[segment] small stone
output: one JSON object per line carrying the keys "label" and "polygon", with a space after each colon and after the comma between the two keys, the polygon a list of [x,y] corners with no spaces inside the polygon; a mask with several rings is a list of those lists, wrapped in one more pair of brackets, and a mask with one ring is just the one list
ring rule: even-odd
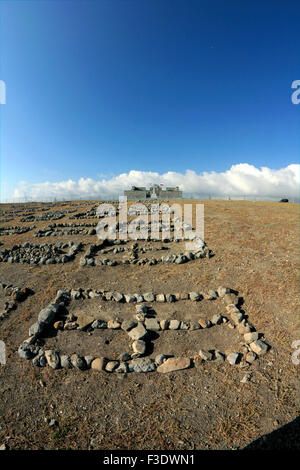
{"label": "small stone", "polygon": [[171,358],[167,359],[161,364],[157,367],[157,371],[161,373],[166,373],[178,370],[189,368],[191,364],[191,362],[190,358],[186,357],[173,357],[175,358]]}
{"label": "small stone", "polygon": [[251,377],[251,374],[246,374],[241,380],[240,382],[242,383],[246,383],[250,381]]}
{"label": "small stone", "polygon": [[212,317],[211,322],[212,324],[217,325],[221,323],[222,323],[222,316],[218,314],[216,314]]}
{"label": "small stone", "polygon": [[55,351],[51,350],[46,350],[45,352],[45,356],[47,360],[48,365],[52,368],[54,369],[58,369],[60,366],[60,358],[58,354]]}
{"label": "small stone", "polygon": [[136,313],[147,313],[148,309],[149,308],[145,305],[139,305],[141,304],[137,305],[136,306]]}
{"label": "small stone", "polygon": [[155,357],[155,362],[158,366],[161,365],[168,356],[164,354],[160,354]]}
{"label": "small stone", "polygon": [[107,322],[107,328],[110,329],[119,329],[121,325],[120,322],[119,322],[115,320],[112,319]]}
{"label": "small stone", "polygon": [[209,351],[203,350],[202,349],[199,351],[199,355],[202,360],[207,361],[211,361],[213,358],[213,353]]}
{"label": "small stone", "polygon": [[155,331],[159,331],[160,329],[160,323],[154,318],[146,318],[145,323],[145,328],[148,330]]}
{"label": "small stone", "polygon": [[230,316],[233,321],[236,325],[241,322],[243,318],[243,314],[239,311],[235,312],[230,312]]}
{"label": "small stone", "polygon": [[224,362],[225,360],[225,356],[221,351],[217,350],[215,352],[215,358],[216,362]]}
{"label": "small stone", "polygon": [[84,356],[84,359],[86,363],[88,369],[89,367],[90,369],[91,364],[94,359],[94,356]]}
{"label": "small stone", "polygon": [[250,364],[254,362],[257,356],[256,355],[254,352],[250,351],[251,352],[247,353],[246,358],[245,356],[246,361]]}
{"label": "small stone", "polygon": [[237,296],[235,294],[231,293],[227,293],[223,298],[225,305],[231,305],[229,304],[237,305],[239,300]]}
{"label": "small stone", "polygon": [[107,328],[107,322],[103,320],[99,319],[96,319],[91,325],[92,328],[95,329],[103,329]]}
{"label": "small stone", "polygon": [[226,358],[228,362],[232,365],[237,364],[237,363],[239,359],[239,355],[240,357],[239,353],[231,352],[233,353],[229,353]]}
{"label": "small stone", "polygon": [[256,355],[261,355],[265,354],[268,350],[268,345],[262,341],[261,340],[257,340],[251,343],[250,342],[250,347],[254,353],[258,354]]}
{"label": "small stone", "polygon": [[173,319],[175,320],[170,320],[169,323],[169,329],[172,330],[178,330],[180,327],[180,323],[182,323],[178,320]]}
{"label": "small stone", "polygon": [[56,420],[55,419],[51,419],[49,422],[49,426],[52,427],[56,426],[58,424]]}
{"label": "small stone", "polygon": [[128,366],[126,362],[121,362],[119,366],[114,370],[117,374],[118,373],[126,374],[128,369]]}
{"label": "small stone", "polygon": [[251,327],[245,319],[241,319],[243,320],[239,323],[237,325],[238,332],[241,334],[249,333],[251,331]]}
{"label": "small stone", "polygon": [[53,324],[55,325],[53,325],[56,330],[62,330],[64,328],[64,324],[63,321],[58,321]]}
{"label": "small stone", "polygon": [[157,302],[165,302],[166,300],[166,299],[164,294],[157,294],[156,299]]}
{"label": "small stone", "polygon": [[208,320],[207,320],[200,318],[198,321],[199,324],[201,328],[209,328],[211,326],[211,322]]}
{"label": "small stone", "polygon": [[256,341],[258,339],[259,335],[257,332],[249,332],[245,334],[244,333],[244,338],[245,342],[249,344],[250,343]]}
{"label": "small stone", "polygon": [[94,359],[91,363],[91,369],[100,371],[103,370],[104,370],[106,362],[107,362],[105,358],[103,357],[102,357]]}
{"label": "small stone", "polygon": [[189,298],[193,301],[197,301],[201,300],[202,297],[200,293],[198,292],[190,292],[189,294]]}
{"label": "small stone", "polygon": [[78,354],[73,354],[70,359],[71,359],[71,362],[74,368],[78,369],[83,370],[86,368],[86,364],[83,358],[77,355]]}
{"label": "small stone", "polygon": [[167,330],[169,326],[169,320],[160,320],[160,326],[162,330]]}
{"label": "small stone", "polygon": [[119,366],[119,362],[117,361],[110,361],[106,364],[105,369],[108,372],[112,372]]}
{"label": "small stone", "polygon": [[200,328],[200,327],[199,323],[195,322],[191,321],[193,322],[190,322],[190,324],[189,329],[192,330],[196,330]]}
{"label": "small stone", "polygon": [[131,359],[131,355],[127,352],[120,354],[119,358],[120,362],[125,362]]}
{"label": "small stone", "polygon": [[145,318],[146,318],[146,314],[141,312],[139,314],[138,312],[135,316],[136,320],[139,322],[144,322]]}
{"label": "small stone", "polygon": [[121,329],[125,331],[129,331],[137,325],[137,323],[131,320],[124,320],[121,325]]}
{"label": "small stone", "polygon": [[181,321],[180,328],[182,330],[188,330],[190,327],[190,323],[188,322]]}
{"label": "small stone", "polygon": [[67,355],[60,355],[60,357],[61,367],[64,368],[68,369],[72,367],[72,364],[69,356]]}
{"label": "small stone", "polygon": [[136,297],[133,295],[128,294],[128,295],[123,296],[125,297],[126,304],[127,303],[132,303],[136,301]]}
{"label": "small stone", "polygon": [[154,302],[155,300],[155,295],[152,293],[146,293],[145,295],[144,293],[144,298],[146,302]]}
{"label": "small stone", "polygon": [[139,294],[134,294],[136,302],[139,303],[145,302],[144,301],[143,295]]}
{"label": "small stone", "polygon": [[165,297],[167,302],[171,303],[176,301],[176,299],[174,295],[172,294],[166,294],[166,296]]}
{"label": "small stone", "polygon": [[219,297],[222,298],[228,293],[230,293],[230,290],[228,288],[224,287],[218,287],[217,292]]}
{"label": "small stone", "polygon": [[137,340],[132,343],[132,348],[135,354],[136,353],[137,353],[141,355],[145,353],[146,349],[146,343],[142,340]]}
{"label": "small stone", "polygon": [[120,292],[115,292],[112,297],[114,301],[118,302],[122,302],[124,299],[124,298],[123,294],[119,293]]}

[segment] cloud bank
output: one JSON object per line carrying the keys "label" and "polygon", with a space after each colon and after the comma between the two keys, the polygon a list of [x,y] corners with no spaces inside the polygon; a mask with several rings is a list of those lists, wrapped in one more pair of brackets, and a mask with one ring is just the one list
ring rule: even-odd
{"label": "cloud bank", "polygon": [[23,181],[14,190],[12,200],[16,201],[20,200],[37,201],[87,199],[116,199],[123,194],[123,190],[129,188],[133,185],[140,186],[148,186],[152,183],[163,184],[167,186],[178,186],[183,192],[185,197],[240,198],[273,199],[277,200],[284,197],[297,201],[299,197],[299,164],[291,164],[284,168],[277,170],[265,167],[258,168],[245,162],[240,164],[232,165],[230,169],[224,172],[203,172],[198,174],[192,170],[187,170],[183,173],[169,171],[162,174],[156,172],[132,170],[128,173],[123,173],[113,177],[99,180],[88,178],[81,178],[77,181],[70,180],[57,182],[44,182],[32,184]]}

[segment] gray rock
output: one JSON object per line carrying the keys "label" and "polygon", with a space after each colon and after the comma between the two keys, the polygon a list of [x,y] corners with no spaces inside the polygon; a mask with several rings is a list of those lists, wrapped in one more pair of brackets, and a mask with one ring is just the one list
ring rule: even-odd
{"label": "gray rock", "polygon": [[189,296],[192,301],[199,301],[201,298],[202,297],[200,293],[198,292],[191,292],[190,291]]}
{"label": "gray rock", "polygon": [[47,307],[41,310],[38,316],[38,322],[47,325],[51,324],[55,318],[57,311],[59,307],[59,304],[52,303],[54,304],[51,304]]}
{"label": "gray rock", "polygon": [[95,320],[91,325],[91,327],[94,329],[103,329],[107,328],[107,322],[103,320],[99,319]]}
{"label": "gray rock", "polygon": [[240,356],[240,354],[235,352],[231,352],[233,353],[229,353],[226,358],[228,362],[232,365],[237,364]]}
{"label": "gray rock", "polygon": [[72,367],[72,365],[70,357],[67,355],[62,354],[61,356],[60,354],[60,357],[61,367],[64,368],[68,369]]}
{"label": "gray rock", "polygon": [[147,330],[158,331],[160,330],[160,326],[159,321],[154,318],[146,318],[145,321],[145,327]]}
{"label": "gray rock", "polygon": [[74,368],[82,370],[86,369],[86,364],[84,359],[76,354],[73,354],[70,359],[71,359],[71,362]]}
{"label": "gray rock", "polygon": [[129,294],[124,296],[125,297],[125,301],[128,303],[132,303],[136,301],[136,299],[134,295],[132,295]]}
{"label": "gray rock", "polygon": [[211,361],[213,358],[213,353],[210,351],[202,350],[202,348],[199,352],[199,355],[202,360],[207,361]]}
{"label": "gray rock", "polygon": [[137,353],[141,355],[145,353],[146,349],[146,345],[145,341],[141,340],[137,340],[132,343],[132,348],[135,354],[136,353]]}
{"label": "gray rock", "polygon": [[134,328],[129,331],[128,332],[129,337],[134,340],[139,340],[144,338],[146,336],[147,332],[147,331],[142,323],[138,323],[138,325]]}
{"label": "gray rock", "polygon": [[35,322],[29,329],[29,336],[40,336],[43,331],[45,327],[45,324],[41,322]]}
{"label": "gray rock", "polygon": [[152,293],[146,293],[145,295],[144,293],[144,298],[146,302],[154,302],[155,300],[155,295]]}
{"label": "gray rock", "polygon": [[258,355],[262,355],[266,353],[268,350],[269,346],[261,340],[257,340],[251,343],[250,342],[250,347],[254,353]]}
{"label": "gray rock", "polygon": [[211,322],[212,324],[217,325],[222,323],[222,316],[218,314],[214,314],[211,320]]}
{"label": "gray rock", "polygon": [[156,369],[156,365],[152,358],[139,358],[138,359],[134,359],[129,362],[128,365],[129,371],[140,373],[144,373],[153,371]]}

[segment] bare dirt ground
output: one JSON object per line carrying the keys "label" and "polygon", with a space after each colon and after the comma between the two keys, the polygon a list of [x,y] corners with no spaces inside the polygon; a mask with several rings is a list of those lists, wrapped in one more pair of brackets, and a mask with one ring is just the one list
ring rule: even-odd
{"label": "bare dirt ground", "polygon": [[[299,367],[292,360],[292,341],[299,339],[299,287],[298,271],[299,249],[299,216],[297,204],[289,204],[238,201],[205,201],[205,241],[214,254],[212,258],[197,259],[181,265],[160,263],[154,266],[123,265],[119,266],[79,266],[80,252],[74,260],[64,265],[37,265],[0,263],[2,282],[32,289],[34,294],[18,305],[0,324],[0,339],[5,342],[7,350],[7,364],[0,367],[0,443],[11,449],[223,449],[298,447],[299,437]],[[237,366],[208,362],[199,367],[165,374],[147,373],[112,374],[105,372],[38,368],[17,355],[18,346],[27,336],[28,327],[36,321],[39,311],[55,298],[57,289],[69,289],[79,287],[132,293],[139,292],[171,293],[214,289],[225,285],[235,290],[243,300],[243,309],[249,320],[265,337],[272,348],[246,371]],[[237,332],[222,325],[208,330],[163,332],[153,341],[155,352],[179,355],[189,354],[201,347],[222,349],[238,343]],[[104,331],[90,334],[80,331],[61,332],[47,340],[49,345],[72,353],[75,347],[84,354],[119,355],[128,342],[125,332]],[[23,234],[0,236],[1,249],[28,241],[40,244],[68,240],[97,243],[97,236],[81,236],[34,238],[33,232],[55,222],[77,222],[69,219],[70,213],[61,220],[20,223],[25,211],[42,204],[2,205],[2,211],[22,211],[0,216],[13,218],[1,226],[36,225],[36,229]],[[174,317],[183,320],[193,320],[198,316],[210,318],[213,313],[220,313],[220,305],[203,301],[193,305],[183,301],[175,304],[154,305],[158,318]],[[72,308],[89,312],[97,310],[97,299],[75,302]],[[115,309],[114,313],[125,318],[133,313],[127,305],[106,305],[103,309]],[[78,213],[96,204],[88,202],[82,206],[62,205],[62,210],[76,207]],[[251,374],[250,382],[240,383],[246,372]],[[51,428],[45,418],[56,419],[57,425]],[[49,212],[61,208],[50,206]],[[90,222],[98,219],[85,219]]]}

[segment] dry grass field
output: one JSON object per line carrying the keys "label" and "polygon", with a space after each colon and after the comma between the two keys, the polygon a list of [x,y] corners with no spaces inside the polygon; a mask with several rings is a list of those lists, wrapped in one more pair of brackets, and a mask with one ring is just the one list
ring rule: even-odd
{"label": "dry grass field", "polygon": [[[299,448],[299,367],[292,360],[292,341],[299,339],[299,208],[297,204],[241,201],[190,201],[204,203],[205,217],[205,241],[214,254],[211,258],[198,259],[182,264],[160,263],[156,265],[79,266],[80,252],[74,260],[65,264],[40,265],[15,263],[0,263],[2,282],[23,288],[28,287],[35,292],[0,321],[0,339],[6,343],[8,362],[0,367],[0,444],[9,449],[190,449]],[[249,320],[264,336],[271,349],[246,369],[227,363],[205,362],[199,367],[163,374],[156,372],[119,374],[90,370],[83,371],[34,367],[31,362],[20,358],[17,352],[20,343],[27,338],[29,326],[36,321],[39,311],[54,299],[58,289],[86,288],[133,293],[186,292],[215,289],[221,286],[232,288],[242,299],[242,308]],[[61,220],[20,223],[25,209],[40,208],[42,204],[2,205],[1,226],[32,225],[37,227],[25,233],[0,236],[0,250],[29,241],[35,243],[54,243],[71,240],[88,244],[97,243],[97,237],[88,235],[36,238],[34,232],[53,223],[74,222],[67,213]],[[65,331],[48,340],[53,349],[62,346],[71,353],[75,344],[83,354],[119,354],[125,350],[124,336],[107,331],[102,335],[88,335],[80,331],[71,331],[64,337]],[[220,306],[203,301],[195,306],[183,301],[175,304],[157,306],[157,315],[164,319],[173,315],[187,321],[219,312]],[[181,355],[193,353],[193,337],[180,331],[161,333],[154,342],[155,352]],[[235,331],[220,325],[220,331],[200,330],[196,347],[226,347],[239,344]],[[73,202],[68,205],[49,205],[49,211],[35,211],[34,215],[73,208],[78,212],[85,211],[96,203],[77,206]],[[111,314],[132,315],[129,304],[113,306]],[[74,308],[87,312],[92,311],[94,299],[80,302]],[[247,383],[240,382],[247,372],[251,377]],[[98,219],[80,219],[79,222],[92,222]],[[51,419],[55,420],[55,426],[48,426]],[[3,222],[8,215],[11,220]]]}

